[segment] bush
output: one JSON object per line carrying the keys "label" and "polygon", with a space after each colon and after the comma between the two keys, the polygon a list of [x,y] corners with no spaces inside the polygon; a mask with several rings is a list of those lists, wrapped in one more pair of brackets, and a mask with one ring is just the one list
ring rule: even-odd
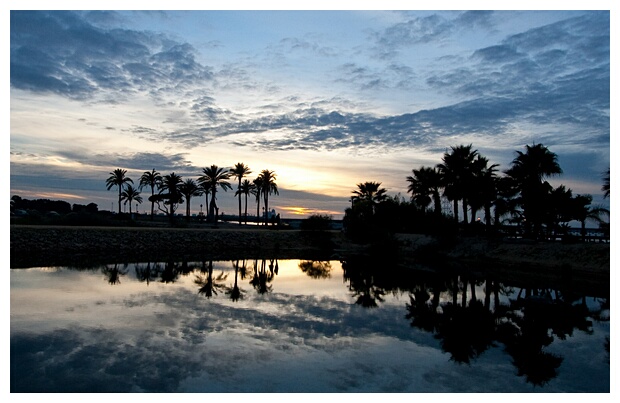
{"label": "bush", "polygon": [[331,225],[332,217],[328,215],[314,214],[309,217],[301,222],[300,229],[307,231],[326,231],[330,229]]}

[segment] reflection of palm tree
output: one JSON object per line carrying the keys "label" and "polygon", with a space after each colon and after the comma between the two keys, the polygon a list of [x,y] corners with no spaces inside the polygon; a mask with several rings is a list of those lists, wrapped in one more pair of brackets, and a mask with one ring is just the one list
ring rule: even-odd
{"label": "reflection of palm tree", "polygon": [[[139,187],[141,191],[144,186],[149,186],[151,189],[151,197],[154,196],[155,188],[157,188],[161,185],[162,178],[161,174],[154,169],[151,171],[145,171],[140,178],[140,182]],[[151,220],[153,219],[154,213],[154,206],[155,202],[153,199],[151,202]]]}
{"label": "reflection of palm tree", "polygon": [[161,272],[161,280],[159,280],[163,283],[175,283],[178,278],[178,270],[177,265],[176,263],[172,261],[168,261]]}
{"label": "reflection of palm tree", "polygon": [[349,290],[353,292],[353,297],[356,297],[356,303],[366,308],[378,307],[377,301],[384,302],[383,297],[386,293],[385,289],[375,285],[375,271],[374,262],[363,262],[353,259],[342,262],[342,266],[344,279],[349,281]]}
{"label": "reflection of palm tree", "polygon": [[143,200],[141,196],[139,191],[131,185],[127,185],[125,189],[122,193],[121,196],[121,200],[126,200],[129,204],[129,210],[130,216],[132,213],[132,204],[134,200],[138,203],[142,203]]}
{"label": "reflection of palm tree", "polygon": [[114,285],[121,283],[120,278],[127,274],[128,270],[127,268],[128,264],[124,264],[122,269],[118,267],[117,262],[111,268],[110,265],[105,265],[102,269],[103,272],[107,277],[109,284]]}
{"label": "reflection of palm tree", "polygon": [[264,294],[268,293],[272,291],[272,286],[268,284],[273,280],[274,276],[274,271],[271,270],[267,271],[267,266],[266,259],[261,259],[260,269],[258,266],[258,261],[254,259],[254,267],[253,276],[250,283],[256,290],[259,294]]}
{"label": "reflection of palm tree", "polygon": [[133,183],[133,180],[126,176],[127,170],[121,169],[119,168],[110,173],[111,176],[106,180],[107,190],[109,190],[114,186],[118,186],[118,213],[121,214],[121,202],[122,192],[123,188],[126,183]]}
{"label": "reflection of palm tree", "polygon": [[217,295],[217,291],[223,288],[225,286],[221,282],[225,280],[227,276],[223,272],[217,276],[218,277],[213,278],[213,262],[209,261],[208,269],[206,266],[206,262],[203,261],[203,264],[201,272],[207,274],[206,277],[199,275],[196,276],[195,283],[200,286],[199,290],[199,294],[204,294],[207,298],[211,298],[213,294]]}
{"label": "reflection of palm tree", "polygon": [[153,264],[153,267],[151,267],[151,263],[149,261],[146,266],[142,265],[136,265],[135,270],[138,281],[147,283],[147,285],[152,281],[158,278],[159,274],[160,274],[161,268],[158,264]]}
{"label": "reflection of palm tree", "polygon": [[[239,264],[239,260],[236,260],[233,264],[235,271],[235,277],[233,286],[227,288],[226,293],[230,296],[232,301],[237,301],[243,298],[244,291],[238,287],[238,273],[240,269]],[[245,271],[245,259],[242,265]]]}
{"label": "reflection of palm tree", "polygon": [[211,199],[209,207],[209,221],[216,222],[215,211],[216,213],[216,195],[218,186],[225,191],[232,188],[228,180],[231,175],[230,171],[224,168],[220,168],[216,165],[212,165],[209,167],[203,168],[203,175],[198,178],[198,182],[204,185],[204,187],[209,189],[211,195]]}
{"label": "reflection of palm tree", "polygon": [[331,277],[331,271],[332,267],[329,261],[301,261],[298,265],[302,272],[306,274],[310,277],[316,279],[325,279]]}
{"label": "reflection of palm tree", "polygon": [[[231,174],[238,179],[238,187],[237,191],[234,195],[238,195],[238,203],[239,225],[243,224],[242,223],[241,214],[241,197],[242,191],[241,193],[242,178],[247,175],[249,175],[252,171],[243,163],[237,163],[230,171]],[[247,192],[246,194],[246,211],[247,209]]]}

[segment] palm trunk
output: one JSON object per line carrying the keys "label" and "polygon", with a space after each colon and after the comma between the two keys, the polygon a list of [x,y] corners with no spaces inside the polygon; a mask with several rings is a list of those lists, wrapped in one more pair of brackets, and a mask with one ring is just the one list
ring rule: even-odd
{"label": "palm trunk", "polygon": [[269,220],[268,199],[268,197],[269,193],[267,192],[264,193],[265,211],[265,224],[267,227]]}
{"label": "palm trunk", "polygon": [[119,216],[121,213],[121,201],[122,185],[119,185],[119,195],[118,204],[118,208]]}
{"label": "palm trunk", "polygon": [[459,223],[458,214],[458,200],[456,199],[455,198],[453,202],[454,204],[454,209],[453,207],[454,212],[455,220],[457,224]]}
{"label": "palm trunk", "polygon": [[[151,222],[154,218],[154,203],[156,202],[152,201],[151,204]],[[151,185],[152,193],[152,198],[154,195],[154,189]]]}
{"label": "palm trunk", "polygon": [[238,189],[238,205],[239,219],[239,223],[240,227],[242,225],[241,210],[241,194],[240,190],[241,184],[241,176],[239,176]]}
{"label": "palm trunk", "polygon": [[467,204],[466,199],[463,199],[462,203],[462,207],[464,220],[464,224],[467,224]]}
{"label": "palm trunk", "polygon": [[256,213],[257,221],[257,225],[260,224],[260,193],[258,193],[257,196],[257,215]]}
{"label": "palm trunk", "polygon": [[246,225],[247,223],[247,211],[248,199],[248,195],[246,192],[245,197],[245,214],[244,221]]}
{"label": "palm trunk", "polygon": [[190,221],[190,197],[186,197],[186,203],[187,201],[186,210],[186,217],[187,221]]}

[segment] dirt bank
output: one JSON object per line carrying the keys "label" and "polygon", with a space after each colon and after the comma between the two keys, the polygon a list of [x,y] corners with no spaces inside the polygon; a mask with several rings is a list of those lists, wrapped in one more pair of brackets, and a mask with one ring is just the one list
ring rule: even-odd
{"label": "dirt bank", "polygon": [[[62,227],[11,225],[11,268],[25,267],[142,261],[149,260],[222,260],[276,257],[280,259],[336,259],[368,251],[364,245],[352,244],[338,230],[322,236],[297,230],[279,230],[260,228],[241,229],[233,225],[214,228],[189,229],[112,227]],[[552,281],[563,280],[594,282],[599,285],[609,284],[610,272],[610,244],[596,243],[563,244],[559,243],[523,243],[490,241],[479,238],[463,238],[445,245],[430,236],[401,234],[395,237],[400,243],[399,253],[405,262],[428,264],[430,266],[439,261],[445,265],[457,264],[459,268],[489,272],[519,279],[526,277],[548,277]]]}

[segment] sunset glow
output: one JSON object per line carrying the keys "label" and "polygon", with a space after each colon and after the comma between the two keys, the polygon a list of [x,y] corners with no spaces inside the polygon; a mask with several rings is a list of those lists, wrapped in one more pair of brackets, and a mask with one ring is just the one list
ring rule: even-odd
{"label": "sunset glow", "polygon": [[[357,182],[380,181],[390,194],[408,198],[406,179],[414,168],[437,165],[448,147],[469,143],[502,171],[508,168],[516,150],[539,141],[558,155],[563,174],[556,183],[575,184],[574,192],[592,194],[594,204],[609,205],[600,192],[602,174],[610,165],[610,11],[561,11],[537,2],[541,10],[520,11],[380,10],[318,11],[10,11],[10,194],[33,198],[64,197],[92,202],[107,210],[116,199],[116,193],[105,189],[105,181],[112,169],[123,168],[136,184],[141,173],[152,169],[196,179],[204,168],[213,164],[228,168],[241,161],[252,169],[251,181],[265,168],[275,172],[280,195],[272,195],[270,203],[284,217],[301,217],[316,213],[342,218]],[[235,181],[231,191],[217,193],[221,211],[236,212]],[[256,214],[256,201],[250,196],[247,211]],[[190,210],[197,214],[200,202],[194,201]]]}

